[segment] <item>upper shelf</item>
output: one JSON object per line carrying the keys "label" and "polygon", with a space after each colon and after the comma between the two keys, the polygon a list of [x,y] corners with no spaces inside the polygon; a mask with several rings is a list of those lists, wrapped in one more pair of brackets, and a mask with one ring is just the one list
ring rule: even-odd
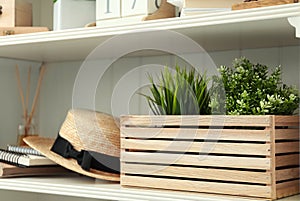
{"label": "upper shelf", "polygon": [[[295,29],[291,24],[300,24],[300,7],[299,3],[276,6],[235,11],[229,11],[182,18],[174,18],[143,22],[121,26],[99,27],[85,28],[46,32],[0,37],[0,57],[29,60],[50,62],[59,61],[78,60],[85,59],[91,51],[106,40],[117,35],[135,31],[146,31],[150,29],[172,30],[190,37],[208,51],[214,51],[251,48],[273,47],[295,45],[299,45],[299,39],[296,38]],[[293,23],[290,24],[292,18]]]}
{"label": "upper shelf", "polygon": [[[132,200],[138,201],[142,200],[161,201],[179,201],[183,200],[198,201],[217,201],[221,200],[234,201],[246,201],[257,200],[255,199],[245,198],[229,196],[213,195],[197,193],[178,192],[174,191],[134,188],[124,188],[120,186],[120,184],[109,182],[102,180],[97,180],[82,176],[74,176],[70,177],[45,177],[11,178],[6,179],[2,178],[0,180],[0,190],[9,190],[30,192],[51,194],[67,196],[72,196],[86,198],[91,198],[107,200],[125,200],[127,201]],[[281,201],[298,200],[300,196],[295,196],[290,199],[284,199]]]}

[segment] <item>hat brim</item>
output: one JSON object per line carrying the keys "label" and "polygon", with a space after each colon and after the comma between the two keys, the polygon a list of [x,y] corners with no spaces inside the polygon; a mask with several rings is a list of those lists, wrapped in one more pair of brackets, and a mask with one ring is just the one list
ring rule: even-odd
{"label": "hat brim", "polygon": [[24,142],[30,146],[32,148],[38,151],[45,156],[59,165],[63,166],[65,168],[83,175],[99,179],[107,180],[112,181],[120,181],[120,175],[118,174],[110,173],[93,169],[90,169],[90,171],[83,170],[78,164],[76,160],[74,159],[67,159],[51,151],[51,148],[54,143],[55,140],[50,138],[40,137],[26,137],[25,139],[24,137]]}

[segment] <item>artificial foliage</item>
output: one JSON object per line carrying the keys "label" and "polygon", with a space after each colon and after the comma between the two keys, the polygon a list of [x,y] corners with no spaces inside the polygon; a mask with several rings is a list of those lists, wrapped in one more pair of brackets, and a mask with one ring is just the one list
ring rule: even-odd
{"label": "artificial foliage", "polygon": [[217,112],[232,115],[265,115],[269,114],[278,115],[291,115],[299,106],[299,91],[292,87],[287,86],[282,83],[281,74],[281,68],[279,67],[275,68],[272,72],[268,72],[269,70],[266,65],[251,63],[247,58],[242,58],[234,60],[232,68],[221,66],[220,70],[221,77],[213,77],[212,99],[211,106],[215,114]]}
{"label": "artificial foliage", "polygon": [[208,83],[208,79],[206,79],[206,75],[202,76],[193,69],[188,72],[185,68],[183,69],[176,65],[176,69],[174,74],[170,72],[169,68],[165,67],[164,71],[162,71],[160,76],[158,76],[158,84],[154,83],[153,77],[149,74],[149,79],[151,83],[150,89],[152,96],[144,95],[147,99],[149,105],[153,113],[157,115],[188,115],[211,114],[211,109],[209,105],[210,101],[209,91],[207,87]]}

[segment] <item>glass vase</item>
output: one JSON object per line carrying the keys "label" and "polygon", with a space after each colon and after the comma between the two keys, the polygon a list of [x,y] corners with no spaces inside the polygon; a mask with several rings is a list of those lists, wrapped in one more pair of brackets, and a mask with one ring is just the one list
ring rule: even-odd
{"label": "glass vase", "polygon": [[25,117],[24,119],[23,117],[22,121],[23,122],[18,125],[18,130],[17,145],[20,146],[27,146],[25,142],[22,140],[26,137],[31,136],[37,136],[38,134],[36,128],[36,126],[33,118],[31,121],[31,123],[26,125]]}

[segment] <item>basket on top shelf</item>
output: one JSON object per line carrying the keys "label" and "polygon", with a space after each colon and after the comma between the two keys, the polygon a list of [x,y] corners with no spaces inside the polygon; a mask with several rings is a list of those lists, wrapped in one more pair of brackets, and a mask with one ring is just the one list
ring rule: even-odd
{"label": "basket on top shelf", "polygon": [[[159,85],[154,84],[153,80],[150,76],[152,84],[150,89],[153,96],[146,96],[153,111],[161,115],[129,115],[121,117],[121,186],[135,186],[220,194],[224,194],[262,198],[275,199],[299,193],[299,116],[283,115],[272,115],[276,114],[290,114],[298,108],[299,98],[293,89],[287,87],[281,88],[277,86],[280,79],[280,69],[276,69],[269,77],[266,73],[268,67],[261,65],[253,65],[243,57],[234,64],[235,69],[221,68],[222,79],[214,78],[214,89],[207,90],[208,80],[194,72],[188,73],[184,70],[177,69],[174,77],[166,70],[163,74]],[[252,75],[252,80],[247,83],[235,83],[242,91],[235,89],[231,83],[249,79]],[[208,115],[216,110],[221,111],[226,107],[226,114],[232,115]],[[224,102],[220,101],[220,86],[224,87],[226,92]],[[268,86],[268,90],[259,93],[259,89]],[[232,102],[231,98],[239,96],[239,101]],[[256,86],[257,91],[250,91]],[[197,105],[200,109],[194,112]],[[266,95],[272,91],[273,95]],[[257,102],[256,98],[262,99]],[[194,95],[195,99],[189,97]],[[255,86],[258,82],[261,85]],[[190,111],[193,115],[188,115]]]}
{"label": "basket on top shelf", "polygon": [[240,3],[232,5],[232,10],[239,10],[244,9],[257,8],[262,7],[273,6],[287,4],[295,3],[299,3],[299,0],[246,0],[242,3]]}

